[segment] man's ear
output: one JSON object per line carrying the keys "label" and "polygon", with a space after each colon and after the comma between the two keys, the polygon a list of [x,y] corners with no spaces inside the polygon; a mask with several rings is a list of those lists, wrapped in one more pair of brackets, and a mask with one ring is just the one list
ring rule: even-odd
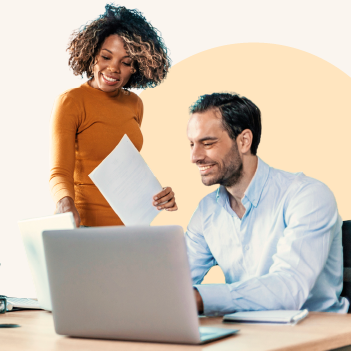
{"label": "man's ear", "polygon": [[236,139],[238,148],[241,154],[246,154],[251,153],[251,148],[253,137],[252,131],[248,129],[245,129],[238,135]]}

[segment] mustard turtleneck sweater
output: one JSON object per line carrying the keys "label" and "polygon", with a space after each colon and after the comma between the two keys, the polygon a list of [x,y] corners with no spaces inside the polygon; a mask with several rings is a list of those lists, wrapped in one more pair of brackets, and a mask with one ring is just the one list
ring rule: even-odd
{"label": "mustard turtleneck sweater", "polygon": [[119,89],[115,92],[107,93],[89,86],[87,82],[77,88],[71,89],[58,96],[52,112],[52,134],[51,157],[50,190],[55,203],[65,196],[72,197],[81,218],[81,225],[92,226],[124,225],[88,176],[116,146],[126,133],[139,152],[142,147],[143,139],[140,127],[143,115],[143,105],[141,100],[136,94]]}

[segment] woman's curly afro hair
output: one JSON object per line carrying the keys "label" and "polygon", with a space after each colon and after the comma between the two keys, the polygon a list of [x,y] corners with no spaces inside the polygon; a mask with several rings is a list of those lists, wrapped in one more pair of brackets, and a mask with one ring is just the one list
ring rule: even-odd
{"label": "woman's curly afro hair", "polygon": [[171,63],[170,59],[167,54],[167,49],[159,33],[143,16],[139,11],[126,9],[125,7],[109,4],[105,6],[105,13],[72,34],[70,42],[67,49],[69,53],[69,65],[72,69],[75,75],[83,75],[85,72],[88,78],[93,77],[93,68],[97,54],[98,54],[105,39],[109,36],[115,34],[119,35],[124,41],[126,51],[133,61],[133,67],[136,71],[131,77],[124,88],[138,88],[155,87],[165,78]]}

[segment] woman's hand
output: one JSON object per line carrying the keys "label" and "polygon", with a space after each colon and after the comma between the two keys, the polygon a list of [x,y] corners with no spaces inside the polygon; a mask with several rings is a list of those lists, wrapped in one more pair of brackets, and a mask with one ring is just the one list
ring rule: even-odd
{"label": "woman's hand", "polygon": [[153,205],[159,210],[166,209],[164,210],[171,211],[175,211],[178,209],[177,205],[175,201],[174,192],[173,192],[171,187],[165,187],[161,192],[155,195],[153,199],[154,199]]}
{"label": "woman's hand", "polygon": [[70,212],[72,212],[75,220],[76,226],[78,229],[80,226],[80,217],[78,212],[75,206],[74,201],[71,197],[67,196],[58,201],[56,205],[56,209],[55,214]]}

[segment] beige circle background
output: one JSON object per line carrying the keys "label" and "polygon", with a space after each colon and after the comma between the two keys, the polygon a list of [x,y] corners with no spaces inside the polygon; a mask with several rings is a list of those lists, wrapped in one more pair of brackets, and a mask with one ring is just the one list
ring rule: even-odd
{"label": "beige circle background", "polygon": [[[271,44],[249,43],[228,45],[208,50],[193,56],[173,66],[165,82],[156,88],[143,91],[140,95],[144,103],[144,118],[142,128],[144,139],[142,155],[163,186],[168,185],[174,189],[179,210],[175,212],[163,212],[156,217],[152,224],[157,225],[179,224],[185,229],[200,200],[207,194],[215,190],[219,185],[207,187],[202,184],[197,167],[190,162],[190,150],[186,132],[187,123],[189,116],[189,107],[200,95],[215,92],[236,92],[250,99],[260,108],[262,115],[262,136],[257,155],[272,167],[292,172],[302,172],[327,184],[336,197],[340,214],[344,220],[351,219],[351,163],[350,159],[351,121],[350,115],[351,85],[351,78],[331,64],[311,54],[285,46]],[[223,274],[218,267],[213,267],[206,277],[204,283],[219,283],[224,282]]]}

